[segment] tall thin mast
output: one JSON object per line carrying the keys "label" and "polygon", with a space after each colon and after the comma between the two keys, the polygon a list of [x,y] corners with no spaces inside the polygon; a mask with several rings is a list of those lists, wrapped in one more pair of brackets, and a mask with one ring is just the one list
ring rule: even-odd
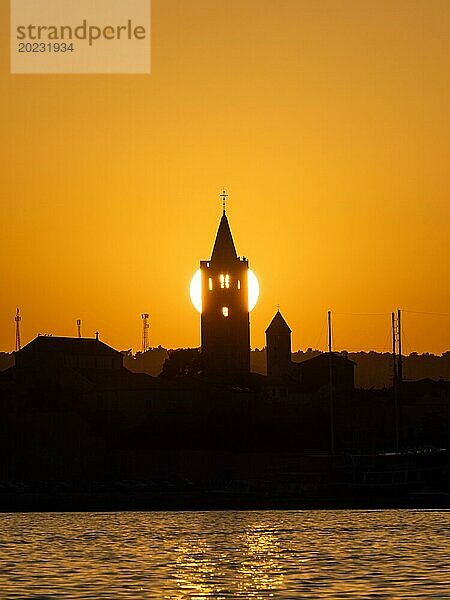
{"label": "tall thin mast", "polygon": [[392,342],[393,364],[393,380],[394,386],[396,380],[397,374],[396,353],[396,332],[395,313],[393,312],[391,313],[392,321]]}
{"label": "tall thin mast", "polygon": [[397,377],[396,350],[396,331],[395,314],[396,313],[392,312],[392,341],[393,363],[393,384],[394,406],[395,430],[395,449],[397,453],[399,450],[399,415]]}
{"label": "tall thin mast", "polygon": [[401,319],[401,312],[398,308],[397,314],[398,336],[398,369],[397,373],[399,382],[401,382],[403,378],[403,373],[402,350],[402,342]]}
{"label": "tall thin mast", "polygon": [[148,319],[149,321],[149,314],[147,313],[142,313],[141,315],[143,327],[142,332],[142,344],[141,349],[142,353],[146,353],[149,348],[149,340],[148,336],[149,324]]}
{"label": "tall thin mast", "polygon": [[334,409],[333,386],[333,379],[332,356],[332,334],[331,315],[331,311],[328,311],[328,345],[329,367],[329,390],[330,412],[330,444],[331,452],[334,456],[335,452],[335,443],[334,420]]}
{"label": "tall thin mast", "polygon": [[16,312],[15,321],[16,325],[15,330],[16,331],[15,348],[16,352],[20,350],[21,348],[20,326],[21,317],[19,308],[17,308]]}

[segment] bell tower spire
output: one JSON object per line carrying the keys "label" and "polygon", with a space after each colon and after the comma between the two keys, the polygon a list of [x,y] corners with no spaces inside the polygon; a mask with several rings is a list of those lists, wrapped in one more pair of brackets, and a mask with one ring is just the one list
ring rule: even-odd
{"label": "bell tower spire", "polygon": [[211,257],[211,261],[214,262],[224,264],[227,266],[238,258],[237,252],[235,246],[228,219],[226,215],[226,198],[228,195],[225,191],[220,195],[223,199],[223,211],[217,232]]}
{"label": "bell tower spire", "polygon": [[223,211],[217,232],[210,260],[200,262],[202,299],[201,324],[201,346],[203,370],[206,375],[215,376],[225,376],[231,379],[247,375],[250,371],[250,334],[248,288],[248,262],[246,258],[240,258],[237,253],[226,213],[226,199],[228,195],[224,189],[221,194]]}

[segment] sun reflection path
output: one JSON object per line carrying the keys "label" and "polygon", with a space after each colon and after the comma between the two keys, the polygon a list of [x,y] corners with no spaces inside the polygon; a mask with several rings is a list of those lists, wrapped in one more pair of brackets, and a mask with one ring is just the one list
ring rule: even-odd
{"label": "sun reflection path", "polygon": [[272,592],[283,589],[284,581],[279,543],[275,531],[263,525],[248,512],[243,519],[241,515],[232,528],[216,522],[217,517],[204,514],[200,530],[204,532],[202,536],[194,535],[190,538],[183,538],[177,547],[175,555],[176,561],[175,575],[180,594],[171,598],[178,600],[185,598],[194,598],[198,600],[205,600],[209,598],[232,598],[263,599],[272,597]]}

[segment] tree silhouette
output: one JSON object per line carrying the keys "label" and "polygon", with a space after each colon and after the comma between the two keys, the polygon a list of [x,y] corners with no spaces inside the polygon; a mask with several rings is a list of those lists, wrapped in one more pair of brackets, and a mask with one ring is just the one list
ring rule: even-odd
{"label": "tree silhouette", "polygon": [[193,376],[200,374],[202,370],[200,352],[199,348],[189,348],[185,349],[168,350],[169,357],[165,360],[160,377],[168,379],[176,379]]}

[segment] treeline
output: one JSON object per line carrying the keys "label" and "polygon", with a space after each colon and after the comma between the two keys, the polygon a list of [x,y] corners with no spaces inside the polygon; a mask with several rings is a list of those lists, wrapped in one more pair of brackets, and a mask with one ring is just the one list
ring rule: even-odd
{"label": "treeline", "polygon": [[168,351],[161,346],[153,348],[149,348],[146,352],[138,352],[133,355],[131,351],[132,350],[122,351],[124,358],[124,366],[131,371],[137,373],[145,373],[152,376],[159,376],[163,368],[165,362],[169,355]]}
{"label": "treeline", "polygon": [[[391,353],[381,353],[373,351],[365,352],[348,353],[348,358],[356,363],[355,372],[355,381],[356,387],[368,389],[388,387],[392,385],[393,371],[393,358]],[[435,379],[450,379],[450,350],[440,355],[436,355],[428,353],[419,354],[414,352],[407,356],[403,356],[403,378],[414,380],[426,378]],[[265,348],[261,350],[253,350],[251,356],[251,367],[254,372],[266,374],[266,353]],[[317,355],[320,351],[310,348],[305,351],[298,351],[292,354],[293,362],[301,362]]]}
{"label": "treeline", "polygon": [[14,353],[12,353],[0,352],[0,371],[3,371],[15,365]]}
{"label": "treeline", "polygon": [[[171,355],[172,359],[171,369],[176,368],[181,374],[185,368],[190,371],[197,367],[191,364],[193,360],[192,349],[167,350],[161,346],[149,349],[146,353],[138,352],[134,355],[130,350],[123,351],[124,361],[124,366],[131,371],[145,373],[156,377],[162,373],[166,359]],[[366,352],[348,353],[348,358],[356,362],[355,375],[356,386],[364,389],[389,387],[392,382],[393,359],[391,353],[380,353],[372,351]],[[450,380],[450,350],[441,355],[412,353],[403,357],[403,371],[405,379],[421,379],[426,378],[437,379],[441,378]],[[251,371],[266,375],[266,349],[254,349],[251,353]],[[298,351],[292,354],[293,362],[301,362],[317,355],[320,351],[310,348],[305,351]],[[14,354],[0,352],[0,372],[14,365]],[[187,364],[182,364],[185,359]]]}
{"label": "treeline", "polygon": [[[159,347],[150,349],[145,353],[138,353],[134,355],[125,352],[125,366],[135,372],[145,372],[154,376],[160,375],[163,370],[164,364],[169,355],[172,359],[170,369],[182,373],[184,369],[189,373],[197,370],[195,353],[193,349],[183,349],[169,350]],[[393,360],[391,353],[380,353],[371,351],[367,352],[348,353],[348,358],[356,363],[355,372],[355,383],[357,387],[366,389],[390,387],[392,383]],[[403,357],[403,370],[404,378],[413,380],[426,378],[435,379],[441,378],[450,380],[450,350],[441,355],[412,353]],[[251,350],[251,371],[266,375],[266,348]],[[309,348],[305,351],[300,350],[292,354],[293,362],[301,362],[320,354],[319,350]]]}

